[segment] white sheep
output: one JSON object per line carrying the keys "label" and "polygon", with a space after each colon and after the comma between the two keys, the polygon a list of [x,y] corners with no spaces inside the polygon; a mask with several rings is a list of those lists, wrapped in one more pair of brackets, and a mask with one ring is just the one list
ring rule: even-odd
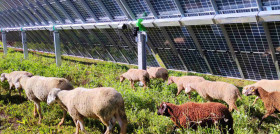
{"label": "white sheep", "polygon": [[[185,76],[179,77],[171,76],[168,78],[168,82],[167,84],[169,85],[173,83],[175,83],[177,86],[177,91],[178,89],[176,96],[178,96],[179,95],[181,91],[185,89],[186,85],[190,83],[201,82],[205,80],[203,77],[195,76]],[[190,99],[190,96],[189,97]]]}
{"label": "white sheep", "polygon": [[151,67],[147,69],[147,71],[149,74],[150,79],[154,79],[159,78],[163,79],[165,82],[168,78],[168,73],[167,69],[166,69],[162,67]]}
{"label": "white sheep", "polygon": [[84,120],[83,122],[84,117],[95,118],[93,119],[98,119],[107,127],[106,134],[110,134],[117,120],[121,128],[121,134],[125,134],[127,125],[127,118],[125,113],[124,102],[121,94],[113,88],[108,87],[104,87],[89,89],[79,87],[69,91],[63,90],[56,88],[52,89],[48,96],[47,103],[50,105],[56,101],[59,103],[63,104],[75,123],[76,127],[76,134],[80,133],[79,132],[79,128],[86,133],[84,126]]}
{"label": "white sheep", "polygon": [[[73,87],[68,80],[63,78],[49,77],[37,76],[29,77],[25,75],[21,75],[17,77],[16,81],[15,86],[17,89],[21,88],[25,90],[26,95],[28,98],[30,100],[34,102],[34,114],[35,118],[39,113],[39,119],[38,123],[40,124],[42,119],[41,109],[40,104],[40,102],[45,102],[47,101],[47,97],[51,89],[55,88],[59,88],[65,90],[69,90],[73,89]],[[63,124],[64,120],[66,116],[66,112],[67,111],[63,110],[63,117],[60,122],[59,125]]]}
{"label": "white sheep", "polygon": [[[11,93],[11,89],[14,87],[16,79],[19,75],[25,75],[29,77],[32,77],[33,75],[32,73],[25,71],[14,71],[10,73],[2,73],[1,76],[1,82],[5,82],[3,81],[7,80],[9,84],[9,90],[10,88],[9,93],[10,95]],[[21,97],[21,91],[22,90],[18,89],[19,94]]]}
{"label": "white sheep", "polygon": [[[268,80],[262,79],[264,80],[261,80],[255,83],[250,85],[244,86],[242,90],[242,94],[246,94],[245,93],[249,88],[254,86],[255,87],[261,87],[268,92],[280,91],[280,80]],[[252,105],[254,105],[259,98],[258,96],[257,96],[254,101]]]}
{"label": "white sheep", "polygon": [[144,90],[147,86],[147,82],[149,82],[149,75],[147,71],[146,70],[136,69],[130,69],[125,73],[123,73],[120,77],[120,82],[122,82],[126,79],[128,79],[130,81],[131,85],[132,88],[135,89],[134,84],[135,82],[140,81],[144,84]]}
{"label": "white sheep", "polygon": [[231,111],[234,109],[238,111],[237,107],[235,103],[236,103],[237,98],[240,98],[241,100],[241,95],[237,87],[232,84],[226,83],[227,82],[212,81],[208,81],[206,80],[201,82],[195,83],[191,83],[186,86],[185,91],[187,94],[194,90],[201,96],[206,99],[211,101],[214,99],[222,100],[226,102],[229,106],[229,111]]}

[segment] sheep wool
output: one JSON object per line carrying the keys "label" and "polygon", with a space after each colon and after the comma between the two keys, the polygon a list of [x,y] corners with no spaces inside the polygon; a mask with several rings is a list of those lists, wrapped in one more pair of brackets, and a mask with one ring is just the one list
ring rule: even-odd
{"label": "sheep wool", "polygon": [[[41,101],[46,102],[47,100],[48,95],[52,88],[59,88],[63,90],[71,90],[74,88],[73,87],[68,80],[63,78],[49,77],[37,76],[29,77],[22,75],[18,77],[16,81],[16,88],[23,88],[25,91],[26,95],[28,98],[30,100],[34,102],[34,116],[36,117],[38,113],[39,115],[39,120],[38,122],[40,125],[42,118],[40,103]],[[66,115],[66,111],[64,109],[63,113],[63,117],[60,122],[59,125],[63,124]]]}
{"label": "sheep wool", "polygon": [[[33,75],[32,73],[25,71],[14,71],[10,73],[2,73],[1,76],[1,82],[5,81],[6,80],[7,80],[9,84],[9,90],[10,88],[9,93],[10,94],[11,94],[11,90],[14,86],[15,87],[16,78],[20,75],[25,75],[29,77],[32,77]],[[21,91],[22,90],[18,89],[19,94],[21,97]]]}
{"label": "sheep wool", "polygon": [[132,88],[135,89],[134,84],[135,82],[140,81],[144,84],[144,90],[147,86],[148,81],[149,83],[149,74],[146,70],[136,69],[130,69],[125,73],[123,73],[120,77],[120,82],[122,82],[126,79],[130,81],[131,85]]}
{"label": "sheep wool", "polygon": [[117,120],[121,128],[121,134],[126,134],[127,119],[124,106],[124,101],[120,93],[113,88],[108,87],[104,87],[89,89],[79,87],[69,91],[65,90],[61,90],[57,88],[51,89],[53,90],[49,93],[48,100],[49,105],[55,102],[55,101],[64,105],[70,115],[73,119],[76,125],[76,134],[80,133],[79,132],[79,128],[86,133],[86,131],[84,128],[84,120],[83,122],[84,117],[98,119],[107,127],[106,134],[111,133]]}
{"label": "sheep wool", "polygon": [[258,127],[260,127],[264,119],[271,115],[279,119],[277,115],[273,115],[273,114],[276,110],[279,111],[280,111],[280,92],[276,91],[272,92],[268,92],[261,87],[257,87],[251,86],[244,94],[247,96],[254,95],[258,96],[263,102],[265,107],[267,111],[263,117],[258,125]]}
{"label": "sheep wool", "polygon": [[234,109],[238,111],[237,107],[235,103],[238,97],[239,98],[241,99],[241,95],[237,87],[232,84],[226,83],[227,82],[212,81],[208,81],[207,80],[197,83],[191,83],[187,85],[185,90],[186,94],[189,94],[190,92],[195,90],[199,95],[206,99],[211,101],[214,99],[222,100],[226,102],[229,106],[229,111],[231,111]]}
{"label": "sheep wool", "polygon": [[176,96],[178,96],[182,90],[184,90],[187,84],[192,83],[201,82],[205,80],[203,77],[195,76],[184,76],[180,77],[170,76],[168,79],[168,85],[174,83],[177,85],[177,91],[178,89]]}
{"label": "sheep wool", "polygon": [[230,112],[229,112],[227,107],[224,105],[220,103],[209,102],[207,103],[198,103],[190,102],[180,105],[176,105],[169,103],[167,103],[163,102],[158,109],[158,115],[163,115],[171,118],[171,119],[175,125],[174,129],[175,131],[176,127],[182,128],[191,128],[196,130],[198,126],[204,127],[208,126],[212,126],[216,124],[218,125],[221,132],[226,134],[227,133],[226,126],[228,126],[228,132],[231,134],[235,133],[234,132],[233,127],[233,119]]}
{"label": "sheep wool", "polygon": [[167,69],[166,69],[162,67],[151,67],[147,69],[147,71],[149,74],[150,79],[154,79],[159,78],[163,79],[165,82],[168,78],[168,73]]}

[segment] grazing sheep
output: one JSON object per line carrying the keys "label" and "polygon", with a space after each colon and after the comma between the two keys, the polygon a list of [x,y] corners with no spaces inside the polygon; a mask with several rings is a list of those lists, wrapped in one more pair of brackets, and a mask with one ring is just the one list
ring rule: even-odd
{"label": "grazing sheep", "polygon": [[229,111],[231,111],[234,109],[238,111],[237,107],[235,103],[238,97],[239,98],[241,99],[241,95],[237,87],[231,84],[224,82],[220,82],[208,81],[207,80],[197,83],[191,83],[187,85],[185,91],[187,94],[194,90],[201,96],[206,99],[212,101],[210,100],[217,99],[222,100],[226,102],[229,106]]}
{"label": "grazing sheep", "polygon": [[[34,114],[35,118],[39,113],[39,120],[38,122],[40,125],[42,117],[40,103],[41,101],[45,102],[47,101],[47,97],[51,89],[55,88],[59,88],[63,90],[71,90],[74,88],[73,87],[67,79],[62,78],[50,77],[36,76],[30,77],[23,75],[19,76],[18,76],[16,80],[15,86],[17,89],[21,88],[25,90],[26,95],[28,98],[30,100],[34,102]],[[63,124],[64,120],[66,116],[66,112],[67,111],[63,110],[63,117],[60,122],[59,125]]]}
{"label": "grazing sheep", "polygon": [[165,81],[168,79],[168,73],[167,69],[166,69],[162,67],[151,67],[147,69],[148,74],[149,72],[150,79],[161,78]]}
{"label": "grazing sheep", "polygon": [[267,111],[265,115],[262,118],[259,124],[258,123],[258,127],[260,127],[264,119],[271,115],[271,116],[275,117],[279,119],[274,113],[276,110],[280,111],[280,92],[275,91],[270,93],[265,90],[261,87],[259,87],[251,86],[245,93],[246,96],[255,95],[259,97],[262,100]]}
{"label": "grazing sheep", "polygon": [[[184,76],[180,77],[170,76],[168,79],[168,85],[173,84],[171,83],[175,83],[177,86],[177,91],[178,89],[176,96],[178,96],[182,90],[184,90],[186,85],[190,83],[192,83],[201,82],[205,80],[203,77],[195,76]],[[190,99],[190,94],[189,97]]]}
{"label": "grazing sheep", "polygon": [[[10,88],[9,92],[9,96],[11,93],[11,89],[14,87],[16,78],[17,78],[17,76],[21,75],[25,75],[29,77],[32,77],[33,75],[32,73],[25,71],[14,71],[10,73],[2,73],[1,76],[1,82],[5,81],[6,80],[8,81],[9,85],[9,90]],[[22,90],[18,89],[19,94],[21,97],[21,91]]]}
{"label": "grazing sheep", "polygon": [[128,79],[130,81],[131,85],[132,88],[135,89],[134,84],[134,82],[141,81],[144,85],[144,90],[147,86],[147,82],[149,82],[149,75],[147,71],[146,70],[136,69],[130,69],[125,73],[123,73],[120,77],[120,82],[122,82],[126,79]]}
{"label": "grazing sheep", "polygon": [[107,129],[105,133],[110,134],[117,120],[121,128],[121,134],[125,134],[127,125],[127,119],[124,106],[124,101],[120,93],[113,88],[108,87],[104,87],[89,89],[79,87],[69,91],[63,90],[56,88],[52,89],[48,96],[47,103],[50,105],[56,101],[61,104],[65,106],[65,108],[69,113],[75,123],[76,127],[76,134],[80,133],[79,132],[79,128],[86,133],[84,126],[84,120],[83,122],[84,117],[87,117],[101,120],[104,125],[106,125]]}
{"label": "grazing sheep", "polygon": [[[249,88],[253,86],[257,87],[261,87],[268,92],[280,91],[280,80],[268,80],[262,79],[264,80],[261,80],[255,83],[250,85],[244,86],[242,90],[242,94],[246,94],[245,93]],[[254,105],[259,97],[256,97],[252,105]]]}
{"label": "grazing sheep", "polygon": [[175,124],[174,129],[175,131],[176,127],[183,128],[181,127],[188,128],[192,128],[196,130],[198,125],[199,126],[204,127],[209,127],[217,124],[218,123],[220,131],[223,133],[226,133],[226,126],[228,126],[228,132],[231,134],[235,133],[234,132],[233,127],[233,119],[230,112],[229,113],[228,108],[224,105],[220,103],[209,102],[207,103],[198,103],[190,102],[180,105],[176,105],[169,103],[167,103],[163,102],[158,109],[158,115],[162,115],[165,116],[170,117],[174,124]]}

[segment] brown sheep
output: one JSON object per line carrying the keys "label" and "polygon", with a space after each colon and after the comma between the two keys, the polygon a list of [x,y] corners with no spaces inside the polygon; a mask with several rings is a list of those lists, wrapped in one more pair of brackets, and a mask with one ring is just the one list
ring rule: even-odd
{"label": "brown sheep", "polygon": [[232,84],[226,83],[227,82],[211,81],[206,80],[201,82],[195,83],[191,83],[186,86],[185,90],[186,94],[189,94],[190,92],[195,90],[197,93],[205,99],[212,101],[213,99],[217,99],[225,101],[229,106],[229,111],[231,111],[234,109],[238,111],[237,107],[235,103],[238,97],[239,98],[241,99],[241,95],[237,87]]}
{"label": "brown sheep", "polygon": [[247,90],[245,93],[246,96],[255,95],[259,97],[262,100],[267,111],[265,115],[262,118],[259,124],[258,123],[258,127],[260,127],[264,119],[271,115],[271,116],[275,117],[279,119],[274,113],[276,111],[280,111],[280,92],[274,91],[276,92],[270,92],[270,93],[265,90],[261,87],[255,87],[253,86],[248,89]]}
{"label": "brown sheep", "polygon": [[147,69],[148,74],[149,72],[150,79],[154,79],[159,78],[163,79],[165,82],[168,78],[168,73],[167,69],[166,69],[162,67],[151,67]]}
{"label": "brown sheep", "polygon": [[134,84],[135,82],[140,81],[144,84],[144,90],[147,86],[148,81],[149,83],[149,75],[147,71],[146,70],[136,69],[130,69],[125,73],[123,73],[120,77],[120,82],[122,82],[126,79],[128,79],[130,81],[131,85],[132,88],[135,89]]}
{"label": "brown sheep", "polygon": [[165,116],[170,117],[174,124],[174,131],[177,127],[182,128],[191,128],[196,130],[198,125],[199,126],[204,127],[216,125],[218,123],[220,131],[223,133],[226,133],[226,126],[228,126],[228,132],[231,134],[235,133],[234,132],[233,127],[233,119],[230,112],[229,112],[227,107],[224,105],[220,103],[209,102],[207,103],[198,103],[190,102],[180,105],[176,105],[169,103],[167,103],[163,102],[158,109],[158,115],[162,115]]}
{"label": "brown sheep", "polygon": [[[203,81],[206,80],[202,77],[196,76],[185,76],[179,77],[171,76],[168,78],[168,82],[167,84],[169,85],[173,83],[175,83],[177,86],[177,91],[178,89],[176,96],[178,96],[182,90],[185,90],[185,86],[190,83],[194,83]],[[190,94],[189,97],[190,99]]]}
{"label": "brown sheep", "polygon": [[[249,85],[244,86],[242,92],[242,94],[246,94],[244,93],[252,86],[257,87],[261,87],[268,92],[280,91],[280,80],[268,80],[265,79],[261,80],[256,82],[256,83]],[[256,97],[256,99],[254,101],[252,105],[254,105],[259,98],[260,97]]]}
{"label": "brown sheep", "polygon": [[[20,75],[25,75],[29,77],[32,77],[33,75],[32,73],[25,71],[14,71],[10,73],[2,73],[1,76],[1,82],[5,81],[6,80],[8,81],[9,85],[9,90],[10,88],[9,93],[10,96],[11,94],[11,90],[14,86],[15,87],[16,78]],[[21,97],[21,89],[18,89],[19,94]]]}

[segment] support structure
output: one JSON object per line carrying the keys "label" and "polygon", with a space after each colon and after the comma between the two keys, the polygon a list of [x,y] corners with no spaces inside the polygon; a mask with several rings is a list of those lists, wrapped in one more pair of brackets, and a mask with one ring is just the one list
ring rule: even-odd
{"label": "support structure", "polygon": [[171,49],[174,53],[176,55],[177,55],[180,60],[180,61],[184,67],[185,70],[188,71],[188,69],[181,56],[175,47],[174,42],[173,44],[172,40],[168,34],[165,28],[164,27],[160,27],[161,30],[165,38],[166,39],[167,39],[169,43],[168,43]]}
{"label": "support structure", "polygon": [[5,31],[1,31],[2,35],[2,39],[3,47],[4,55],[7,55],[7,45],[6,36],[6,32]]}
{"label": "support structure", "polygon": [[21,31],[22,42],[23,48],[24,59],[28,59],[28,49],[26,37],[26,32],[25,31]]}
{"label": "support structure", "polygon": [[224,25],[223,24],[219,24],[220,27],[225,38],[226,42],[228,46],[233,59],[234,60],[236,64],[238,69],[241,76],[241,78],[245,79],[245,76],[244,75],[238,59],[237,58],[232,45],[231,40],[230,42],[229,36],[226,30]]}
{"label": "support structure", "polygon": [[137,39],[138,51],[138,69],[145,70],[147,69],[147,65],[146,64],[147,61],[146,58],[147,60],[146,55],[146,35],[147,33],[143,31],[140,32],[140,30],[137,35]]}
{"label": "support structure", "polygon": [[275,54],[275,49],[273,45],[269,29],[268,30],[268,26],[266,22],[263,22],[262,25],[263,26],[266,37],[270,51],[270,53],[272,57],[272,59],[274,63],[277,73],[278,79],[280,79],[280,72],[278,60]]}
{"label": "support structure", "polygon": [[210,65],[203,51],[202,50],[200,43],[199,44],[197,37],[196,39],[196,35],[195,35],[193,30],[191,26],[186,26],[186,27],[194,42],[200,54],[204,60],[211,74],[214,74]]}
{"label": "support structure", "polygon": [[61,66],[61,54],[60,45],[60,41],[59,32],[56,30],[53,31],[54,43],[55,50],[56,62],[57,66]]}

